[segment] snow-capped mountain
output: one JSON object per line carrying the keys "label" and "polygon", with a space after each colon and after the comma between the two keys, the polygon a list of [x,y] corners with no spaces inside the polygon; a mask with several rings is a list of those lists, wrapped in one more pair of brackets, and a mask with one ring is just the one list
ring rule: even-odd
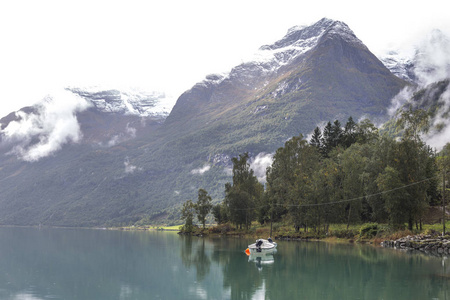
{"label": "snow-capped mountain", "polygon": [[[345,23],[324,18],[311,26],[293,27],[279,41],[261,47],[251,61],[238,65],[226,74],[210,75],[180,96],[164,123],[151,116],[165,99],[160,93],[136,93],[107,89],[70,89],[72,109],[67,109],[67,95],[50,99],[42,107],[23,111],[1,120],[5,143],[0,145],[1,155],[7,159],[0,160],[0,224],[87,226],[123,223],[129,224],[144,219],[170,218],[175,207],[189,198],[194,199],[199,188],[205,188],[216,200],[223,196],[223,187],[229,180],[229,159],[245,152],[254,154],[255,159],[264,157],[260,153],[273,153],[290,138],[311,132],[318,123],[338,118],[344,122],[351,116],[355,119],[365,116],[371,118],[384,117],[391,98],[407,85],[405,81],[393,75],[354,34]],[[56,118],[60,111],[65,113],[63,117]]]}
{"label": "snow-capped mountain", "polygon": [[150,92],[135,88],[123,89],[107,89],[96,87],[89,87],[87,88],[68,88],[68,90],[84,98],[90,102],[100,111],[110,113],[119,113],[129,115],[137,115],[143,117],[152,117],[161,119],[165,119],[169,114],[176,100],[174,97],[167,97],[165,93],[152,91]]}
{"label": "snow-capped mountain", "polygon": [[[286,35],[281,39],[272,44],[261,46],[251,59],[233,68],[229,73],[221,74],[215,74],[207,76],[205,80],[197,85],[216,85],[227,79],[236,80],[247,86],[261,82],[260,78],[276,75],[280,68],[288,66],[300,57],[304,56],[308,52],[319,44],[321,38],[325,36],[330,37],[335,36],[343,39],[347,42],[366,48],[366,46],[359,40],[351,29],[343,22],[324,18],[310,26],[295,26],[289,29]],[[264,86],[268,83],[263,82]]]}
{"label": "snow-capped mountain", "polygon": [[402,79],[412,83],[416,82],[416,77],[414,71],[414,61],[413,57],[408,56],[401,54],[398,51],[392,50],[379,58],[383,63],[393,74]]}
{"label": "snow-capped mountain", "polygon": [[450,77],[450,39],[442,31],[435,29],[425,36],[417,44],[407,48],[391,50],[379,57],[380,59],[391,72],[397,76],[412,83],[422,85],[427,85],[437,81],[444,80]]}

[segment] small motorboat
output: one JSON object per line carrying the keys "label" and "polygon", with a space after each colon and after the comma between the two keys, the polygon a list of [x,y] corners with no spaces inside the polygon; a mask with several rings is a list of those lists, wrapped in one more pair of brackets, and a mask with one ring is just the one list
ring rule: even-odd
{"label": "small motorboat", "polygon": [[255,243],[253,244],[248,245],[246,252],[247,253],[263,252],[276,250],[277,244],[276,242],[272,242],[274,241],[270,238],[268,239],[257,239]]}

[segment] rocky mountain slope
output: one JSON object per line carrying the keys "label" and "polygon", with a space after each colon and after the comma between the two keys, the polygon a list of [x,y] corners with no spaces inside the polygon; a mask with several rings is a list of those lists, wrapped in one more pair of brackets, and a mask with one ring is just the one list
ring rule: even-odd
{"label": "rocky mountain slope", "polygon": [[164,122],[148,109],[159,95],[147,95],[147,100],[135,102],[130,96],[118,91],[88,91],[72,89],[71,100],[60,106],[50,99],[39,107],[29,108],[1,120],[0,167],[0,224],[32,225],[95,226],[144,222],[176,218],[178,204],[188,199],[196,199],[198,188],[205,188],[216,200],[223,197],[224,184],[230,180],[230,158],[247,151],[251,153],[255,165],[263,153],[272,153],[292,136],[302,133],[306,136],[319,122],[337,119],[345,120],[350,116],[357,119],[363,116],[380,120],[387,118],[387,109],[392,98],[409,83],[392,74],[355,35],[345,23],[328,19],[323,19],[310,26],[290,28],[286,36],[272,44],[260,47],[255,60],[234,67],[228,74],[210,75],[180,96]]}
{"label": "rocky mountain slope", "polygon": [[[293,27],[284,38],[271,45],[262,46],[259,52],[261,59],[242,64],[232,69],[227,76],[211,76],[180,96],[162,129],[189,142],[188,134],[209,138],[212,152],[221,153],[248,151],[256,153],[263,151],[273,151],[287,139],[299,133],[309,133],[320,121],[338,118],[345,119],[351,115],[355,118],[365,115],[372,118],[382,118],[386,116],[386,109],[391,99],[406,83],[392,74],[367,48],[344,23],[327,19],[323,19],[313,25],[303,28]],[[235,134],[234,141],[230,141],[230,132]]]}

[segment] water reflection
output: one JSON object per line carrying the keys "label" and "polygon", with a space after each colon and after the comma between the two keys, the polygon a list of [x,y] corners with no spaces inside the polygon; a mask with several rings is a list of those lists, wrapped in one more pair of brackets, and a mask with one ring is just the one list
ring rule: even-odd
{"label": "water reflection", "polygon": [[180,256],[182,260],[183,265],[189,268],[195,265],[196,271],[196,276],[198,281],[202,281],[209,272],[211,263],[211,260],[209,256],[206,252],[206,246],[209,242],[204,239],[197,239],[194,247],[193,244],[193,237],[189,236],[183,237],[183,241],[180,250]]}
{"label": "water reflection", "polygon": [[259,270],[262,270],[263,266],[266,265],[270,265],[274,263],[275,262],[274,255],[277,251],[270,251],[272,252],[252,253],[248,256],[248,261],[250,262],[254,262]]}
{"label": "water reflection", "polygon": [[245,239],[188,237],[165,233],[108,232],[84,230],[56,230],[0,229],[0,299],[15,300],[66,299],[118,299],[122,300],[157,299],[342,299],[448,299],[450,279],[450,263],[445,258],[441,258],[358,245],[335,245],[318,242],[280,242],[275,254],[264,253],[247,256],[244,252],[250,241]]}

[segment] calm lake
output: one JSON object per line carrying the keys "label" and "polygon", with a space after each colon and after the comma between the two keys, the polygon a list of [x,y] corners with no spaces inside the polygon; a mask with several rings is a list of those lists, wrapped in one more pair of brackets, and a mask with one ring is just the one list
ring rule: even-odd
{"label": "calm lake", "polygon": [[255,240],[237,239],[184,237],[170,232],[133,232],[72,229],[0,228],[0,299],[23,300],[62,299],[98,300],[129,299],[409,299],[450,299],[450,261],[442,258],[359,245],[336,245],[319,242],[279,242],[277,252],[273,255],[258,257],[248,257],[244,252],[248,244]]}

